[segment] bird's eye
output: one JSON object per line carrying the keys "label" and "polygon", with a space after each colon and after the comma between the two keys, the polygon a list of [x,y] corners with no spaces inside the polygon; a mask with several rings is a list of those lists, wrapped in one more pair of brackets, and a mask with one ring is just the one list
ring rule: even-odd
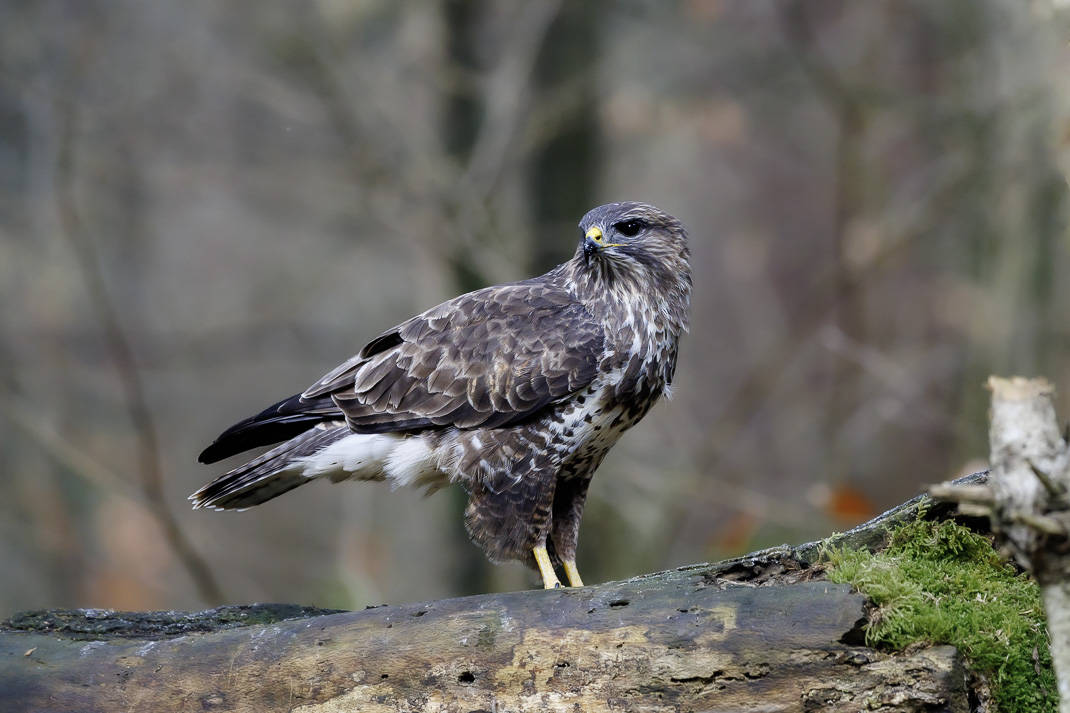
{"label": "bird's eye", "polygon": [[623,221],[615,224],[614,227],[618,232],[627,237],[632,237],[638,234],[644,226],[643,221],[635,219]]}

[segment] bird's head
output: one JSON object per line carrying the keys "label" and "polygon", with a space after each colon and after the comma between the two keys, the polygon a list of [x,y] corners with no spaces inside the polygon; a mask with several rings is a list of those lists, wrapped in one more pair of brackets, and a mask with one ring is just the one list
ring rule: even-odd
{"label": "bird's head", "polygon": [[637,202],[622,202],[603,205],[588,212],[579,224],[583,235],[574,262],[594,290],[621,290],[653,296],[666,301],[680,304],[685,309],[690,296],[692,284],[687,233],[678,219],[651,205]]}

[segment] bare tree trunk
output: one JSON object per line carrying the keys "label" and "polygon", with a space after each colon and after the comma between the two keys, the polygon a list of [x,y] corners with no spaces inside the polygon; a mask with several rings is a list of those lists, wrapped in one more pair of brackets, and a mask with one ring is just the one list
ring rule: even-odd
{"label": "bare tree trunk", "polygon": [[1052,658],[1057,676],[1061,713],[1070,713],[1070,497],[1070,448],[1060,433],[1051,399],[1054,387],[1044,379],[1002,378],[992,376],[987,382],[992,394],[990,441],[992,474],[990,484],[938,486],[930,490],[935,496],[959,502],[963,512],[990,516],[995,531],[1018,564],[1035,575],[1040,586],[1048,623]]}

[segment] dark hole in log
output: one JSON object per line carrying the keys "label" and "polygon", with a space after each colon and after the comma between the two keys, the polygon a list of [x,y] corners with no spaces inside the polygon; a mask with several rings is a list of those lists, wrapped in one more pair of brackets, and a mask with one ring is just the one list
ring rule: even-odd
{"label": "dark hole in log", "polygon": [[621,599],[610,602],[609,606],[612,608],[624,607],[629,605],[631,603],[625,599]]}
{"label": "dark hole in log", "polygon": [[472,683],[475,679],[474,674],[468,671],[463,671],[458,677],[458,682],[463,683]]}
{"label": "dark hole in log", "polygon": [[852,628],[845,633],[840,637],[839,642],[849,646],[864,646],[866,638],[866,627],[869,621],[865,618],[860,618],[853,624]]}

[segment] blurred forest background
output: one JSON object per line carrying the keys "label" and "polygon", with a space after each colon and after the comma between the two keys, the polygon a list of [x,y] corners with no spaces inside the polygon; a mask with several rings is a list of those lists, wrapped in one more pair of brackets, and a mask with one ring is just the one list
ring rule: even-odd
{"label": "blurred forest background", "polygon": [[1070,109],[1066,10],[1052,0],[910,0],[852,3],[842,0],[517,1],[255,0],[173,2],[0,0],[0,616],[36,607],[199,608],[223,602],[279,601],[349,608],[532,586],[536,580],[519,566],[491,567],[464,535],[459,488],[428,498],[376,484],[313,484],[246,513],[191,512],[185,497],[225,469],[199,466],[195,456],[226,426],[308,386],[385,328],[462,291],[537,274],[573,255],[582,214],[604,201],[645,200],[678,215],[690,229],[695,272],[692,332],[683,344],[675,392],[612,451],[593,483],[580,541],[579,568],[592,584],[840,531],[941,481],[985,466],[988,373],[1046,375],[1060,387],[1059,413],[1070,417],[1070,331],[1066,165]]}

